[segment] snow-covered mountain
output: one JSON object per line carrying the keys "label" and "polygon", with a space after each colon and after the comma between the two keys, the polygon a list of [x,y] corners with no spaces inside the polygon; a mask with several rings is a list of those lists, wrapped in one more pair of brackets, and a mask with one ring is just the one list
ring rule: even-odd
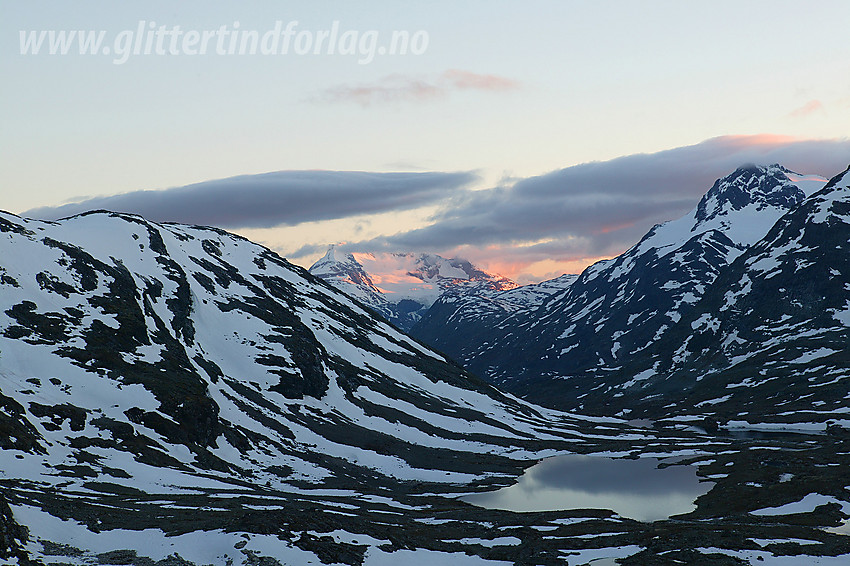
{"label": "snow-covered mountain", "polygon": [[[487,330],[473,335],[468,343],[458,336],[450,335],[460,353],[456,355],[469,369],[516,393],[545,404],[610,412],[613,407],[628,408],[634,401],[620,389],[641,381],[649,374],[626,369],[650,359],[646,356],[695,309],[709,289],[714,289],[719,276],[756,243],[760,243],[777,221],[801,207],[808,197],[826,184],[825,178],[798,175],[778,165],[766,166],[746,166],[717,181],[686,217],[655,226],[639,243],[619,257],[592,265],[562,292],[553,295],[535,312],[522,311],[487,323]],[[672,356],[676,349],[659,351],[659,356]],[[420,324],[415,331],[419,336],[426,336]],[[432,329],[446,321],[431,321]]]}
{"label": "snow-covered mountain", "polygon": [[[730,563],[768,545],[757,556],[850,555],[850,544],[840,530],[847,505],[842,472],[850,462],[850,449],[840,435],[738,445],[736,440],[683,429],[674,419],[655,428],[637,428],[619,419],[577,416],[539,408],[502,393],[404,335],[356,301],[262,247],[217,229],[150,223],[136,216],[99,212],[43,223],[0,212],[0,562],[4,564],[128,564],[149,566],[327,564],[378,566],[390,564],[592,564],[622,559],[625,566],[653,563]],[[565,504],[563,510],[518,512],[472,506],[458,497],[511,485],[537,459],[563,452],[636,458],[694,467],[705,486],[693,512],[657,522],[640,522],[605,509]],[[765,459],[752,453],[785,448],[781,467],[762,468]]]}
{"label": "snow-covered mountain", "polygon": [[[716,282],[665,336],[619,373],[641,377],[618,387],[620,397],[645,398],[636,408],[645,411],[664,405],[668,411],[682,413],[710,409],[719,420],[748,420],[768,409],[788,420],[822,422],[838,419],[850,411],[850,357],[847,347],[850,338],[850,168],[782,217],[758,243],[754,244],[721,273]],[[669,394],[673,388],[687,391],[687,397]]]}
{"label": "snow-covered mountain", "polygon": [[612,422],[584,439],[594,421],[546,411],[505,395],[413,341],[345,295],[260,246],[217,229],[151,223],[133,215],[91,213],[56,222],[31,221],[0,212],[0,509],[4,555],[92,560],[93,553],[123,549],[151,557],[177,543],[184,558],[218,536],[230,541],[214,562],[271,552],[301,563],[317,555],[333,562],[360,564],[367,549],[378,555],[441,541],[426,525],[400,542],[386,525],[429,518],[427,492],[470,492],[506,484],[541,455],[585,447],[623,445],[625,425]]}
{"label": "snow-covered mountain", "polygon": [[309,270],[311,274],[323,280],[364,304],[381,313],[390,319],[397,318],[394,311],[383,312],[386,308],[388,301],[384,296],[384,292],[375,285],[371,278],[352,254],[339,251],[335,246],[331,246],[323,257],[314,263]]}
{"label": "snow-covered mountain", "polygon": [[359,254],[344,253],[331,246],[326,255],[311,266],[309,271],[378,312],[402,330],[409,330],[440,297],[484,294],[516,288],[517,284],[506,278],[480,270],[464,259],[447,259],[438,255],[425,253]]}
{"label": "snow-covered mountain", "polygon": [[462,364],[470,363],[470,347],[479,345],[491,337],[492,328],[500,326],[506,319],[527,316],[553,295],[564,292],[579,276],[572,274],[565,275],[538,283],[516,287],[512,289],[460,294],[448,294],[439,298],[409,330],[411,335],[445,353]]}

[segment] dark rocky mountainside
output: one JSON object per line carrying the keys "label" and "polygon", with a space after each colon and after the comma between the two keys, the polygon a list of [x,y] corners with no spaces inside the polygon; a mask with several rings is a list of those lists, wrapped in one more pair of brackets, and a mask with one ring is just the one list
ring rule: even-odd
{"label": "dark rocky mountainside", "polygon": [[[655,227],[636,245],[619,257],[592,265],[562,291],[552,295],[538,308],[486,318],[477,328],[443,334],[442,341],[454,344],[447,350],[472,371],[506,389],[539,403],[598,414],[638,415],[659,418],[685,412],[719,414],[726,420],[774,418],[786,410],[780,401],[804,399],[793,406],[799,409],[816,400],[835,410],[836,384],[812,393],[805,384],[784,383],[775,394],[752,387],[759,379],[738,367],[740,355],[767,363],[773,354],[755,355],[769,339],[783,343],[784,338],[745,335],[746,327],[768,327],[787,313],[771,318],[765,310],[779,309],[788,299],[777,302],[764,297],[783,296],[777,289],[817,288],[823,297],[806,296],[809,319],[801,314],[794,328],[811,330],[821,324],[813,313],[839,310],[843,295],[820,288],[831,278],[837,291],[846,277],[826,251],[809,256],[811,247],[800,245],[796,234],[776,235],[777,227],[794,219],[794,226],[807,224],[806,213],[822,197],[823,182],[793,173],[778,165],[764,166],[744,166],[714,184],[688,216]],[[774,272],[768,277],[778,288],[750,296],[753,306],[734,316],[720,309],[730,286],[744,287],[753,268],[752,254],[770,252],[793,254],[801,262],[782,284]],[[414,335],[429,340],[441,327],[452,329],[461,312],[436,309],[412,330]],[[787,360],[794,372],[814,371],[808,356],[826,352],[814,341]],[[834,221],[827,229],[813,225],[828,250],[849,238],[845,228]],[[722,321],[724,335],[703,335],[700,324],[712,329]],[[838,371],[847,366],[837,349],[833,360]],[[839,337],[846,329],[834,317],[830,325]],[[827,190],[838,198],[839,179],[834,179]],[[724,374],[719,378],[703,379],[708,372]],[[698,346],[706,350],[697,356],[688,350]],[[802,271],[800,264],[818,265]]]}
{"label": "dark rocky mountainside", "polygon": [[564,293],[577,279],[578,275],[566,274],[554,279],[504,290],[485,289],[474,292],[446,294],[440,297],[410,329],[410,335],[438,349],[464,365],[474,362],[477,352],[486,347],[496,328],[500,333],[508,328],[509,321],[529,316],[542,304],[552,296]]}

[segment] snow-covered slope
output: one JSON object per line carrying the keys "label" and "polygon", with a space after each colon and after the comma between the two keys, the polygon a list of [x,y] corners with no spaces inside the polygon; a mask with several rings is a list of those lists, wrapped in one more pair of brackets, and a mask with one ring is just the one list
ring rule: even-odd
{"label": "snow-covered slope", "polygon": [[[88,551],[112,547],[146,551],[145,540],[164,540],[163,535],[221,531],[276,534],[278,551],[325,553],[349,563],[377,541],[391,513],[413,509],[409,492],[467,492],[507,483],[542,454],[621,443],[622,424],[611,423],[585,437],[594,421],[548,412],[506,396],[413,341],[346,296],[264,248],[227,233],[209,228],[155,224],[131,215],[93,212],[54,223],[31,221],[0,212],[0,475],[3,505],[9,504],[16,520],[31,531],[17,550],[44,557],[54,552],[73,557],[75,544]],[[326,532],[356,521],[365,546],[349,548],[356,535],[343,533],[337,541],[294,532]],[[350,519],[333,521],[336,512]]]}
{"label": "snow-covered slope", "polygon": [[[391,564],[579,564],[624,558],[627,566],[659,562],[709,563],[750,552],[752,538],[781,541],[773,553],[838,556],[850,553],[847,537],[823,529],[841,524],[848,448],[839,437],[737,448],[735,440],[676,429],[635,428],[618,419],[582,417],[541,409],[501,393],[403,335],[359,303],[262,247],[216,229],[151,223],[134,216],[96,212],[53,223],[30,221],[0,212],[0,564],[132,564],[142,566],[329,564],[376,566]],[[602,508],[520,513],[472,506],[458,497],[513,484],[519,474],[541,458],[561,452],[686,460],[711,481],[693,513],[654,523],[637,522]],[[789,448],[779,469],[752,466],[753,454],[759,449]],[[803,515],[781,515],[807,494]],[[770,521],[750,512],[771,512]]]}
{"label": "snow-covered slope", "polygon": [[411,335],[445,353],[462,364],[468,364],[473,351],[481,346],[482,341],[489,340],[493,328],[501,326],[505,319],[528,316],[553,295],[564,292],[579,276],[572,274],[566,274],[554,279],[504,290],[485,290],[476,293],[448,294],[439,298],[410,330]]}
{"label": "snow-covered slope", "polygon": [[409,330],[440,297],[485,294],[517,287],[516,283],[506,278],[488,273],[473,266],[469,261],[461,259],[447,259],[438,255],[425,253],[359,254],[341,253],[332,246],[323,258],[310,267],[310,272],[377,311],[399,328]]}
{"label": "snow-covered slope", "polygon": [[749,248],[761,240],[782,216],[800,206],[808,194],[827,183],[825,179],[795,174],[778,165],[760,166],[746,166],[717,181],[686,217],[655,226],[639,243],[619,257],[597,263],[584,271],[563,293],[555,294],[536,311],[506,317],[466,347],[462,358],[467,367],[494,382],[531,399],[572,408],[593,406],[595,410],[608,410],[609,397],[622,394],[618,387],[636,377],[637,382],[649,374],[624,372],[636,360],[646,360],[646,352],[684,318],[714,285],[718,276]]}

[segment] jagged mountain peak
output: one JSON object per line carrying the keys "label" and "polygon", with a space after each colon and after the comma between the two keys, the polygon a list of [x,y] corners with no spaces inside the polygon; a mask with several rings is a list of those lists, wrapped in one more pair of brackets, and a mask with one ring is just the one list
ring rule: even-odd
{"label": "jagged mountain peak", "polygon": [[345,268],[351,268],[362,269],[362,266],[351,253],[340,251],[335,245],[331,245],[324,256],[315,262],[311,268],[311,272],[325,272],[325,270],[330,273],[338,272]]}
{"label": "jagged mountain peak", "polygon": [[759,211],[768,206],[787,210],[794,208],[805,198],[805,194],[787,175],[799,175],[778,164],[763,166],[748,164],[737,169],[729,175],[716,181],[712,187],[703,197],[697,206],[693,231],[697,230],[701,225],[721,216],[727,215],[732,211],[738,211],[750,206]]}
{"label": "jagged mountain peak", "polygon": [[311,273],[374,309],[402,329],[409,330],[441,296],[508,290],[518,285],[510,279],[479,269],[466,259],[460,258],[449,259],[434,253],[411,253],[359,254],[343,253],[333,247],[309,269]]}
{"label": "jagged mountain peak", "polygon": [[611,263],[627,261],[630,257],[652,252],[660,256],[677,249],[690,239],[705,233],[722,233],[734,243],[726,260],[731,262],[741,250],[762,238],[781,216],[799,205],[806,197],[822,189],[827,180],[817,175],[800,175],[778,164],[768,166],[744,165],[725,177],[717,179],[690,213],[678,219],[657,224],[642,238],[640,242],[617,259],[601,262],[589,268],[590,275],[599,272]]}
{"label": "jagged mountain peak", "polygon": [[347,290],[350,286],[352,291],[356,290],[355,297],[368,305],[374,305],[379,302],[383,291],[376,286],[359,261],[350,253],[340,251],[336,246],[331,245],[325,255],[311,266],[309,270],[311,274],[337,286],[343,285]]}

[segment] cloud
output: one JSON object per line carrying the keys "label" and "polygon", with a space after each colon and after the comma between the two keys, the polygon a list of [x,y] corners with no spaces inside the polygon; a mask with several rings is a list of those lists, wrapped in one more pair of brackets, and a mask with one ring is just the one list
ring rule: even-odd
{"label": "cloud", "polygon": [[463,90],[507,91],[515,89],[519,87],[519,83],[512,79],[490,74],[478,74],[467,71],[454,69],[451,69],[443,73],[442,79],[456,89]]}
{"label": "cloud", "polygon": [[692,209],[717,178],[723,177],[745,163],[769,164],[778,163],[805,174],[819,174],[828,178],[846,167],[850,159],[850,140],[798,140],[781,136],[762,135],[719,137],[694,145],[648,154],[629,155],[608,161],[581,164],[487,190],[458,192],[447,201],[429,225],[409,231],[350,244],[351,251],[378,253],[388,251],[432,251],[438,253],[464,255],[474,262],[496,258],[502,264],[516,262],[525,265],[546,260],[573,262],[579,259],[616,255],[637,242],[654,224],[680,217]]}
{"label": "cloud", "polygon": [[277,226],[292,226],[305,222],[345,218],[350,216],[411,209],[443,201],[453,192],[476,179],[476,175],[470,172],[380,173],[341,171],[282,171],[262,174],[239,176],[162,190],[143,190],[116,195],[91,198],[75,203],[24,211],[23,216],[45,219],[56,219],[96,209],[139,214],[152,221],[167,221],[232,228],[267,228]]}
{"label": "cloud", "polygon": [[330,103],[351,102],[367,107],[373,105],[401,102],[421,102],[445,96],[454,91],[472,90],[496,92],[502,92],[519,88],[519,83],[512,79],[490,74],[480,74],[462,70],[450,69],[435,77],[424,77],[395,74],[386,76],[374,83],[357,85],[343,84],[331,87],[314,96],[314,101]]}
{"label": "cloud", "polygon": [[331,87],[322,92],[316,99],[320,101],[332,103],[343,102],[353,102],[365,107],[375,104],[383,104],[404,101],[421,101],[435,98],[446,94],[442,88],[425,80],[395,74],[384,77],[376,83],[361,85],[350,85],[344,84]]}
{"label": "cloud", "polygon": [[[505,275],[519,276],[526,267],[536,264],[551,274],[557,265],[576,265],[620,253],[635,243],[655,224],[682,216],[692,209],[717,178],[723,177],[745,163],[769,164],[778,162],[797,172],[831,177],[850,163],[850,140],[799,140],[782,135],[722,136],[698,144],[649,154],[636,154],[602,162],[580,164],[533,177],[504,179],[498,186],[482,190],[466,190],[478,178],[473,172],[428,172],[380,173],[335,171],[286,171],[228,178],[163,190],[138,191],[27,211],[22,215],[50,220],[94,209],[136,213],[153,220],[217,226],[233,229],[293,226],[308,222],[362,217],[374,214],[437,206],[436,212],[423,227],[367,238],[346,245],[348,251],[368,253],[397,252],[430,252],[467,258],[483,267],[496,264]],[[294,260],[323,252],[327,242],[305,242],[299,250],[281,250]]]}
{"label": "cloud", "polygon": [[796,118],[802,118],[823,110],[824,110],[824,106],[819,100],[813,99],[802,106],[790,112],[789,116]]}

